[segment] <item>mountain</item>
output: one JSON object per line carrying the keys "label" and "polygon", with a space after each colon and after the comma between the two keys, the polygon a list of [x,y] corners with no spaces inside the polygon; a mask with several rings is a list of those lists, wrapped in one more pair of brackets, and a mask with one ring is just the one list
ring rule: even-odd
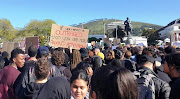
{"label": "mountain", "polygon": [[[85,29],[89,29],[89,35],[102,35],[104,31],[103,19],[94,19],[96,20],[92,20],[86,23],[75,24],[71,26],[82,28],[83,27]],[[131,34],[135,36],[139,36],[143,33],[142,32],[144,29],[155,28],[159,29],[163,27],[163,26],[156,25],[147,23],[139,22],[132,21],[131,23],[133,28],[133,33]],[[117,21],[115,22],[123,22],[122,20],[112,19],[105,19],[104,22],[105,24],[109,24],[109,23]],[[106,32],[107,34],[107,31]]]}

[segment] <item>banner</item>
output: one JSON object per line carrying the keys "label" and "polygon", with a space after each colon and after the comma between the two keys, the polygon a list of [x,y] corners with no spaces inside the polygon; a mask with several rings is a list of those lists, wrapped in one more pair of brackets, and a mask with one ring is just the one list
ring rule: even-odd
{"label": "banner", "polygon": [[68,46],[72,46],[73,50],[74,49],[86,48],[87,46],[88,35],[89,31],[88,29],[84,29],[72,27],[64,26],[53,24],[52,25],[51,32],[50,41],[50,45],[55,47],[59,47],[68,48]]}

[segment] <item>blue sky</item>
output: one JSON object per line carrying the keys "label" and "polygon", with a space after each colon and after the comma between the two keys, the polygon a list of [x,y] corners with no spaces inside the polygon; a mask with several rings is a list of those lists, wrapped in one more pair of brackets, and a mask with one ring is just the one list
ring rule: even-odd
{"label": "blue sky", "polygon": [[30,21],[34,19],[40,20],[47,19],[51,19],[58,23],[56,24],[68,26],[74,24],[85,22],[85,23],[91,20],[96,19],[105,18],[112,19],[116,19],[125,20],[127,16],[128,17],[133,21],[149,23],[165,26],[166,25],[170,22],[176,19],[180,18],[180,6],[179,8],[180,1],[178,0],[148,0],[150,1],[144,0],[0,0],[0,19],[4,18],[8,19],[15,28],[19,27],[23,27],[27,25]]}

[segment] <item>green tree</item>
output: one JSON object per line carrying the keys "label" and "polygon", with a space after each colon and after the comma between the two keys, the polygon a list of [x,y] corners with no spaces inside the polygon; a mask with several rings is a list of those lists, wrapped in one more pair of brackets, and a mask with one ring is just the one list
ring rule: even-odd
{"label": "green tree", "polygon": [[[18,36],[24,37],[31,36],[39,36],[39,42],[41,42],[40,45],[43,44],[41,45],[47,44],[48,39],[47,41],[47,39],[50,35],[51,31],[51,28],[52,24],[56,24],[56,22],[50,19],[46,19],[42,21],[37,20],[33,20],[28,23],[26,27],[25,27],[20,30],[19,29]],[[45,38],[46,40],[44,40]]]}
{"label": "green tree", "polygon": [[101,40],[96,38],[97,37],[90,37],[92,38],[88,38],[88,42],[91,43],[92,41],[96,41],[99,42]]}
{"label": "green tree", "polygon": [[11,24],[9,20],[5,19],[0,19],[0,35],[1,41],[13,41],[15,37],[17,32]]}
{"label": "green tree", "polygon": [[[120,38],[122,41],[122,39],[125,35],[125,33],[121,27],[119,26],[117,26],[117,38]],[[112,33],[114,38],[116,38],[116,28],[115,28]]]}
{"label": "green tree", "polygon": [[149,40],[147,40],[148,44],[157,44],[158,42],[156,40],[160,39],[159,35],[157,31],[159,29],[152,28],[154,29],[144,29],[142,35],[143,36],[147,36],[145,37]]}

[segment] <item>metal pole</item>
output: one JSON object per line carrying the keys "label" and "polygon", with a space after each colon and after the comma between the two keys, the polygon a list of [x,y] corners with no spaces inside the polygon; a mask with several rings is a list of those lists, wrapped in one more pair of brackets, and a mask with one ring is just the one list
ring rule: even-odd
{"label": "metal pole", "polygon": [[105,35],[105,23],[104,25],[104,37]]}
{"label": "metal pole", "polygon": [[117,24],[116,26],[116,40],[117,38]]}

